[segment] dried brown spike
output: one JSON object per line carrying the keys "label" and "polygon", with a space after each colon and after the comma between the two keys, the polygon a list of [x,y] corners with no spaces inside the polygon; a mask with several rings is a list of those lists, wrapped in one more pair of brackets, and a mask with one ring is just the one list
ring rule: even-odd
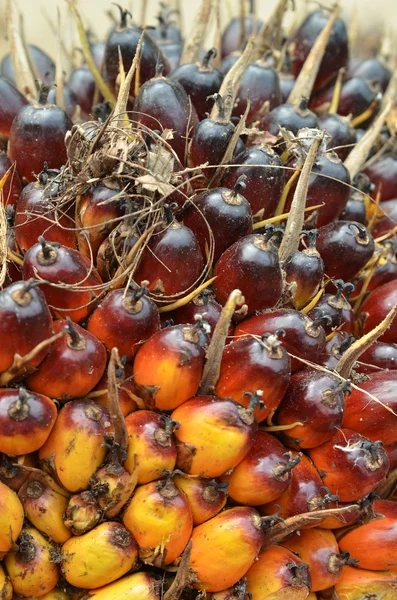
{"label": "dried brown spike", "polygon": [[181,64],[197,62],[202,45],[212,9],[212,0],[201,0],[200,5],[194,17],[189,35],[187,36],[180,62]]}

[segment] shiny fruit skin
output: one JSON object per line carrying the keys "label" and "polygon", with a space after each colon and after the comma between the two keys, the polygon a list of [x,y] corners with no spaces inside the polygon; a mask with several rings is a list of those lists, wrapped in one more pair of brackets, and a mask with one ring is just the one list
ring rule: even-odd
{"label": "shiny fruit skin", "polygon": [[86,328],[101,341],[109,352],[114,347],[118,348],[120,356],[126,356],[128,361],[132,360],[141,345],[160,329],[160,321],[158,309],[154,302],[144,294],[137,299],[134,290],[119,289],[109,292],[92,314]]}
{"label": "shiny fruit skin", "polygon": [[63,562],[62,564],[64,576],[67,582],[74,586],[85,589],[92,589],[98,586],[104,586],[121,577],[137,565],[138,553],[138,547],[136,541],[127,529],[117,522],[108,521],[99,525],[84,535],[72,538],[65,542],[62,547]]}
{"label": "shiny fruit skin", "polygon": [[309,455],[320,472],[325,485],[333,494],[337,494],[342,502],[349,502],[357,500],[372,492],[386,475],[389,469],[389,461],[382,445],[372,443],[362,435],[348,429],[341,429],[332,439],[317,447],[309,450]]}
{"label": "shiny fruit skin", "polygon": [[193,525],[193,518],[189,503],[184,493],[180,491],[170,479],[150,482],[137,488],[123,516],[123,523],[134,536],[140,548],[140,557],[143,562],[157,566],[169,565],[182,554],[191,536]]}
{"label": "shiny fruit skin", "polygon": [[128,455],[123,465],[131,474],[137,466],[138,472],[138,484],[141,485],[162,478],[164,470],[173,471],[175,467],[177,456],[176,444],[172,429],[174,425],[171,421],[163,418],[158,413],[147,410],[139,410],[127,416],[125,420],[128,433]]}
{"label": "shiny fruit skin", "polygon": [[287,448],[273,436],[263,431],[259,430],[255,437],[253,445],[243,460],[232,470],[231,474],[222,476],[222,481],[228,481],[228,494],[235,502],[252,506],[257,506],[274,501],[291,485],[291,469],[289,465]]}
{"label": "shiny fruit skin", "polygon": [[2,189],[2,201],[5,206],[15,206],[22,191],[22,182],[13,162],[9,159],[5,153],[0,151],[0,180],[4,177],[8,170],[9,171],[7,178]]}
{"label": "shiny fruit skin", "polygon": [[3,558],[15,543],[22,529],[24,517],[24,512],[23,507],[16,493],[7,486],[0,482],[0,558]]}
{"label": "shiny fruit skin", "polygon": [[[197,167],[207,162],[211,165],[219,165],[226,151],[228,145],[233,135],[235,128],[231,121],[224,120],[214,120],[209,117],[202,120],[198,123],[193,131],[192,138],[189,148],[189,162],[193,167]],[[212,168],[203,168],[202,171],[204,176],[210,181],[215,172]]]}
{"label": "shiny fruit skin", "polygon": [[159,589],[159,584],[153,576],[145,572],[139,572],[119,579],[116,581],[101,588],[94,589],[90,589],[90,598],[97,600],[160,600]]}
{"label": "shiny fruit skin", "polygon": [[28,105],[28,101],[14,85],[4,77],[0,77],[0,96],[2,100],[0,111],[0,134],[9,137],[12,123],[14,119],[24,106]]}
{"label": "shiny fruit skin", "polygon": [[55,474],[60,483],[68,490],[72,492],[82,491],[87,488],[89,480],[105,459],[106,450],[104,446],[105,436],[110,426],[110,420],[107,410],[92,400],[74,400],[62,407],[54,427],[46,443],[40,448],[39,457],[44,467],[51,472]]}
{"label": "shiny fruit skin", "polygon": [[337,595],[338,600],[365,600],[368,594],[372,594],[374,598],[382,598],[382,600],[394,600],[397,590],[397,585],[395,572],[383,571],[372,571],[348,566],[343,569],[341,578],[334,588]]}
{"label": "shiny fruit skin", "polygon": [[[26,379],[26,385],[32,391],[45,394],[49,396],[63,401],[86,396],[96,385],[104,373],[107,358],[105,349],[102,343],[92,335],[81,327],[76,324],[72,326],[78,337],[75,343],[68,332],[50,346],[46,356],[35,372]],[[68,320],[56,320],[53,326],[53,332],[57,333],[68,327]]]}
{"label": "shiny fruit skin", "polygon": [[361,355],[359,360],[355,367],[355,372],[362,373],[369,375],[378,373],[382,370],[393,370],[397,369],[397,345],[383,342],[375,342]]}
{"label": "shiny fruit skin", "polygon": [[210,480],[207,478],[200,478],[185,476],[174,476],[174,482],[178,489],[186,495],[192,512],[193,520],[193,525],[197,526],[215,516],[224,508],[227,500],[227,491],[215,480]]}
{"label": "shiny fruit skin", "polygon": [[344,161],[350,153],[357,140],[357,133],[348,120],[336,114],[328,114],[320,119],[320,128],[325,130],[331,135],[331,139],[328,143],[328,149],[334,149],[340,159]]}
{"label": "shiny fruit skin", "polygon": [[236,102],[233,109],[233,117],[241,117],[246,110],[248,97],[250,101],[250,109],[247,116],[247,123],[252,123],[263,106],[267,101],[270,111],[281,103],[281,92],[278,73],[270,64],[263,60],[248,64],[242,75],[237,93]]}
{"label": "shiny fruit skin", "polygon": [[51,543],[36,529],[30,526],[24,528],[19,540],[19,551],[11,550],[5,558],[4,562],[12,584],[14,592],[26,596],[31,595],[39,597],[52,590],[58,582],[60,575],[60,570],[58,565],[51,560],[51,555],[54,549]]}
{"label": "shiny fruit skin", "polygon": [[381,193],[380,198],[382,202],[394,199],[397,197],[397,187],[396,183],[397,167],[397,156],[393,153],[387,152],[365,169],[365,173],[375,185],[375,189],[372,194],[375,198],[377,193]]}
{"label": "shiny fruit skin", "polygon": [[53,401],[48,397],[41,394],[28,392],[23,389],[4,389],[0,390],[0,452],[11,455],[22,455],[37,451],[47,440],[55,423],[57,416],[57,410]]}
{"label": "shiny fruit skin", "polygon": [[244,576],[255,560],[260,550],[263,540],[263,533],[260,527],[260,517],[256,510],[250,507],[239,507],[226,510],[213,518],[194,528],[192,536],[192,546],[190,560],[190,567],[198,579],[198,583],[193,584],[196,588],[210,592],[215,592],[223,590],[233,585]]}
{"label": "shiny fruit skin", "polygon": [[234,467],[246,456],[253,444],[257,428],[257,424],[252,410],[244,408],[230,400],[223,400],[214,396],[197,396],[178,407],[172,414],[172,419],[181,425],[175,432],[179,444],[178,451],[177,467],[190,474],[211,477],[217,477]]}
{"label": "shiny fruit skin", "polygon": [[238,339],[227,345],[223,351],[219,377],[215,390],[216,394],[222,398],[230,398],[248,408],[249,402],[248,397],[243,395],[247,392],[254,393],[259,389],[263,392],[261,399],[265,405],[257,408],[254,415],[259,423],[265,420],[279,405],[289,384],[291,372],[289,354],[280,346],[276,336],[274,340],[269,337],[260,341],[254,338],[246,338]]}
{"label": "shiny fruit skin", "polygon": [[396,532],[397,528],[397,506],[396,502],[388,500],[375,500],[373,507],[375,518],[366,523],[357,527],[350,531],[338,541],[341,551],[348,551],[350,555],[360,560],[358,566],[363,569],[383,571],[390,568],[395,569],[397,562],[396,554],[397,542]]}
{"label": "shiny fruit skin", "polygon": [[[385,317],[397,301],[397,279],[384,284],[372,291],[362,304],[360,311],[361,317],[363,320],[363,334],[367,333],[379,324]],[[397,343],[397,324],[394,320],[391,325],[379,339],[379,341],[390,343]]]}
{"label": "shiny fruit skin", "polygon": [[134,361],[134,380],[137,387],[137,394],[143,398],[147,407],[168,411],[172,410],[196,394],[200,383],[205,356],[206,336],[201,330],[193,326],[180,325],[167,328],[160,331],[149,338],[139,350]]}

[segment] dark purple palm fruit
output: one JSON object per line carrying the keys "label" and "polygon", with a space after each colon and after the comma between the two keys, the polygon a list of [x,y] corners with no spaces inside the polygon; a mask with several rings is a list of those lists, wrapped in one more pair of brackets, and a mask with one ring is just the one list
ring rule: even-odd
{"label": "dark purple palm fruit", "polygon": [[85,66],[81,66],[81,67],[74,69],[70,75],[68,82],[68,88],[73,92],[77,99],[77,102],[81,109],[82,116],[88,118],[91,114],[94,100],[95,88],[96,84],[93,76],[89,68]]}
{"label": "dark purple palm fruit", "polygon": [[223,59],[220,66],[220,70],[223,74],[225,76],[242,55],[242,51],[240,50],[236,50],[231,53],[224,58]]}
{"label": "dark purple palm fruit", "polygon": [[313,129],[319,127],[318,117],[313,112],[308,109],[308,99],[303,97],[298,105],[286,104],[281,104],[262,117],[258,127],[262,130],[266,131],[275,136],[280,135],[280,128],[286,129],[296,135],[300,129],[307,128]]}
{"label": "dark purple palm fruit", "polygon": [[199,120],[203,120],[210,108],[208,101],[208,97],[218,92],[221,86],[224,77],[220,70],[215,67],[211,64],[211,59],[216,57],[216,49],[212,47],[205,55],[202,61],[197,63],[186,63],[176,68],[169,76],[171,80],[179,82],[191,99],[191,101],[197,112]]}
{"label": "dark purple palm fruit", "polygon": [[351,125],[350,118],[341,116],[337,114],[328,113],[319,120],[320,128],[326,131],[331,137],[327,147],[329,149],[333,149],[342,161],[346,159],[357,141],[357,132]]}
{"label": "dark purple palm fruit", "polygon": [[23,107],[29,104],[28,100],[26,98],[13,84],[3,77],[0,77],[0,134],[3,136],[9,137],[11,126],[14,119]]}
{"label": "dark purple palm fruit", "polygon": [[372,81],[377,80],[383,93],[384,93],[391,79],[391,70],[386,66],[382,60],[376,57],[373,57],[354,65],[349,68],[349,74],[355,77],[361,78],[367,81]]}
{"label": "dark purple palm fruit", "polygon": [[[128,25],[128,16],[131,16],[130,12],[119,7],[121,17],[120,24],[112,29],[106,41],[104,60],[104,70],[107,82],[111,90],[116,93],[119,71],[119,57],[121,53],[125,72],[128,72],[136,53],[137,48],[142,32],[141,28],[133,24]],[[169,65],[163,53],[154,40],[145,32],[141,48],[139,75],[141,84],[155,76],[157,63],[160,58],[164,66],[164,72],[166,75],[169,71]],[[135,76],[131,85],[130,95],[133,96],[133,92],[135,85]]]}
{"label": "dark purple palm fruit", "polygon": [[168,8],[165,4],[160,3],[161,8],[158,17],[158,25],[148,30],[148,34],[155,41],[166,57],[169,63],[171,71],[172,72],[179,64],[183,49],[183,42],[181,32],[170,17],[176,11]]}
{"label": "dark purple palm fruit", "polygon": [[16,163],[18,171],[22,177],[29,181],[36,180],[34,173],[39,174],[42,170],[45,161],[50,169],[57,169],[64,165],[67,159],[67,155],[65,143],[65,134],[72,128],[73,123],[63,109],[47,102],[49,87],[42,86],[37,103],[23,107],[14,120],[10,131],[9,150],[9,155]]}
{"label": "dark purple palm fruit", "polygon": [[[292,35],[289,42],[288,48],[292,61],[292,73],[296,76],[298,76],[309,53],[318,36],[327,24],[330,18],[329,12],[321,8],[312,12],[308,15],[300,26]],[[348,60],[348,36],[345,24],[342,19],[337,18],[333,26],[332,32],[327,44],[314,86],[314,92],[320,89],[336,76],[340,68],[347,66]]]}
{"label": "dark purple palm fruit", "polygon": [[355,221],[364,225],[367,223],[366,205],[364,199],[365,195],[371,196],[375,186],[364,173],[358,173],[353,180],[353,185],[356,189],[350,191],[349,197],[344,209],[339,216],[340,219],[346,221]]}
{"label": "dark purple palm fruit", "polygon": [[[72,119],[76,112],[78,100],[75,94],[65,82],[63,92],[64,109],[68,116]],[[53,86],[49,91],[47,101],[52,104],[57,105],[57,101],[56,90]]]}
{"label": "dark purple palm fruit", "polygon": [[[41,82],[45,85],[51,85],[55,80],[55,64],[51,57],[38,47],[34,45],[28,45],[28,49],[34,65]],[[2,60],[1,65],[1,75],[6,78],[15,85],[16,82],[15,77],[11,54],[7,54]]]}
{"label": "dark purple palm fruit", "polygon": [[199,123],[196,111],[184,89],[177,81],[172,81],[163,75],[163,65],[159,60],[155,77],[144,83],[141,87],[134,103],[134,119],[151,130],[158,129],[159,125],[164,129],[169,129],[173,131],[173,138],[168,141],[177,154],[180,161],[185,165],[185,156],[188,146],[189,137],[193,129]]}
{"label": "dark purple palm fruit", "polygon": [[267,59],[261,59],[248,65],[245,70],[242,76],[236,97],[236,100],[232,115],[236,117],[241,117],[246,110],[248,99],[250,100],[250,108],[247,118],[248,123],[253,122],[260,110],[264,108],[265,103],[268,103],[268,110],[272,110],[277,106],[281,104],[281,91],[278,73],[272,65]]}
{"label": "dark purple palm fruit", "polygon": [[254,31],[259,32],[264,22],[255,16],[257,15],[249,14],[245,16],[242,28],[242,19],[238,17],[232,19],[224,31],[222,36],[221,51],[222,58],[224,58],[240,48]]}

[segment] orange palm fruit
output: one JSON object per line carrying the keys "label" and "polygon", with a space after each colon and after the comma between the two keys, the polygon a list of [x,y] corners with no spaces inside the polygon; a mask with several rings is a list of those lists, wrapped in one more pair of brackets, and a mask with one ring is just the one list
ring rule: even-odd
{"label": "orange palm fruit", "polygon": [[250,507],[238,507],[223,511],[218,515],[193,529],[190,562],[190,567],[198,581],[193,586],[206,592],[218,592],[226,589],[234,585],[243,577],[254,562],[259,552],[264,539],[260,517],[256,510]]}
{"label": "orange palm fruit", "polygon": [[0,563],[0,598],[3,600],[12,600],[13,596],[13,590],[11,582],[9,577],[5,572],[3,567]]}
{"label": "orange palm fruit", "polygon": [[356,560],[350,561],[349,553],[340,553],[337,541],[332,531],[316,527],[314,528],[301,530],[299,534],[293,534],[287,541],[283,542],[283,546],[287,548],[299,556],[303,561],[309,565],[312,585],[311,588],[314,592],[321,591],[333,587],[339,580],[342,574],[343,567],[346,565],[355,564]]}
{"label": "orange palm fruit", "polygon": [[374,518],[368,522],[353,529],[339,540],[339,546],[342,552],[347,551],[350,555],[359,560],[358,566],[363,569],[374,570],[379,570],[396,569],[397,565],[397,503],[389,500],[376,500],[373,505]]}
{"label": "orange palm fruit", "polygon": [[[124,417],[137,410],[138,406],[137,401],[140,401],[143,406],[143,402],[136,395],[136,391],[133,379],[133,370],[132,365],[127,364],[123,368],[117,367],[116,370],[116,374],[118,393],[118,398],[121,411]],[[92,392],[87,395],[87,397],[92,398],[107,409],[108,409],[108,384],[107,373],[106,371]]]}
{"label": "orange palm fruit", "polygon": [[93,400],[74,400],[62,407],[59,413],[54,427],[46,443],[40,448],[39,457],[44,468],[54,475],[67,490],[74,492],[86,489],[90,479],[97,469],[104,461],[106,454],[106,449],[104,445],[106,432],[110,429],[110,419],[107,410]]}
{"label": "orange palm fruit", "polygon": [[0,480],[14,491],[18,491],[28,476],[30,472],[23,467],[38,467],[38,460],[37,453],[31,453],[29,454],[23,455],[13,458],[4,454],[0,454]]}
{"label": "orange palm fruit", "polygon": [[100,588],[90,590],[90,597],[94,600],[160,600],[160,582],[147,572],[138,572],[120,579],[110,584]]}
{"label": "orange palm fruit", "polygon": [[174,482],[178,488],[186,495],[192,512],[194,526],[198,525],[213,517],[220,512],[225,505],[227,500],[227,483],[219,483],[215,480],[211,480],[207,478],[199,478],[182,475],[178,475],[174,477]]}
{"label": "orange palm fruit", "polygon": [[[310,590],[311,582],[308,565],[292,552],[286,548],[275,545],[262,552],[246,574],[247,582],[247,591],[251,594],[252,600],[261,600],[274,597],[277,598],[277,593],[284,592],[286,598],[288,598],[287,591],[292,592],[290,598],[296,600],[305,600]],[[281,593],[280,598],[284,597]]]}
{"label": "orange palm fruit", "polygon": [[373,571],[347,566],[343,568],[341,577],[339,581],[335,586],[335,592],[336,600],[373,600],[394,600],[397,596],[397,574],[386,571]]}
{"label": "orange palm fruit", "polygon": [[14,545],[22,529],[24,516],[24,512],[23,507],[16,493],[4,484],[0,482],[0,558],[1,560]]}
{"label": "orange palm fruit", "polygon": [[291,484],[292,470],[300,461],[300,455],[293,457],[282,443],[271,435],[263,431],[258,431],[255,437],[253,445],[247,455],[229,474],[222,476],[222,480],[228,482],[228,492],[230,497],[238,503],[256,506],[276,500]]}
{"label": "orange palm fruit", "polygon": [[81,536],[70,538],[62,547],[62,566],[64,577],[69,584],[79,588],[90,589],[106,585],[118,579],[136,566],[138,555],[138,547],[131,533],[120,523],[109,521],[103,523]]}
{"label": "orange palm fruit", "polygon": [[11,455],[19,455],[31,453],[39,449],[46,441],[55,423],[57,412],[54,402],[46,396],[27,391],[23,388],[18,389],[0,389],[0,452]]}
{"label": "orange palm fruit", "polygon": [[4,562],[13,587],[14,593],[20,594],[24,596],[41,596],[50,591],[57,585],[60,575],[60,569],[54,560],[55,547],[36,529],[30,526],[28,526],[23,529],[18,541],[18,550],[11,550],[5,557]]}
{"label": "orange palm fruit", "polygon": [[173,433],[174,429],[178,424],[166,416],[147,410],[139,410],[127,416],[125,420],[128,433],[128,455],[123,466],[131,473],[137,463],[138,475],[138,484],[141,485],[158,479],[162,477],[164,470],[173,471],[175,467],[177,456],[175,437]]}
{"label": "orange palm fruit", "polygon": [[157,566],[163,566],[171,563],[182,554],[190,538],[193,526],[193,518],[187,497],[177,487],[173,482],[171,476],[166,479],[149,483],[136,488],[134,495],[123,516],[123,522],[136,539],[140,548],[140,557],[143,562]]}
{"label": "orange palm fruit", "polygon": [[177,466],[187,473],[210,477],[218,477],[237,465],[246,456],[253,444],[258,425],[253,412],[257,406],[257,401],[247,409],[231,400],[220,399],[214,396],[198,396],[186,402],[177,408],[172,414],[172,419],[180,423],[180,427],[174,432],[179,442],[178,451]]}
{"label": "orange palm fruit", "polygon": [[69,493],[59,486],[56,483],[50,476],[44,473],[36,472],[29,474],[28,478],[21,487],[18,494],[27,517],[34,526],[51,540],[57,543],[63,543],[72,536],[68,528],[64,525],[63,516],[68,504]]}
{"label": "orange palm fruit", "polygon": [[151,336],[137,352],[134,362],[134,378],[138,394],[145,402],[147,408],[165,411],[171,411],[196,394],[198,390],[202,374],[208,337],[203,328],[197,325],[178,325],[166,328]]}

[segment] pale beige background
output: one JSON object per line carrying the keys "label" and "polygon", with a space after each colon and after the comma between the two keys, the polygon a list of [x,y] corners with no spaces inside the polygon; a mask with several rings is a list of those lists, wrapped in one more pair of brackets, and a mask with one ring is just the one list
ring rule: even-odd
{"label": "pale beige background", "polygon": [[[54,55],[55,51],[55,38],[48,21],[48,17],[55,22],[58,6],[61,13],[61,29],[64,42],[70,47],[78,44],[74,26],[68,14],[65,0],[16,0],[22,13],[23,11],[28,41],[39,46]],[[376,24],[384,21],[388,28],[393,27],[397,28],[397,0],[341,0],[346,15],[356,10],[362,26],[373,30]],[[78,0],[78,4],[86,22],[99,38],[104,38],[111,25],[111,19],[105,14],[110,8],[115,17],[119,11],[111,4],[111,0]],[[147,24],[155,24],[155,16],[158,10],[158,0],[119,0],[120,4],[130,9],[136,22],[140,22],[141,12],[144,3],[146,7]],[[188,33],[193,13],[199,4],[199,0],[168,0],[168,4],[172,6],[180,4],[184,28]],[[5,13],[5,6],[6,0],[0,0],[0,59],[8,50],[8,44],[6,38]],[[239,0],[221,0],[222,14],[222,22],[226,23],[231,12],[238,15]],[[275,4],[276,0],[256,0],[258,15],[265,17],[271,10]],[[323,4],[332,4],[331,0],[323,0]],[[309,0],[294,0],[298,4]]]}

